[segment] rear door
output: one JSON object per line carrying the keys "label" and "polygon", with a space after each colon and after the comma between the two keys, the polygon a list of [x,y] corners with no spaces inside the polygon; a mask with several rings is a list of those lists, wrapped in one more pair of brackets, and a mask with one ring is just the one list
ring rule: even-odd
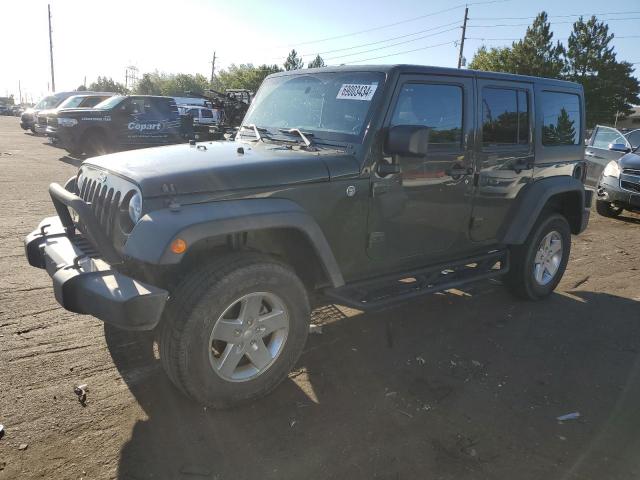
{"label": "rear door", "polygon": [[520,189],[532,179],[534,156],[533,127],[534,111],[534,95],[532,83],[478,79],[477,84],[478,93],[477,106],[478,137],[476,149],[477,174],[474,181],[476,188],[474,199],[470,233],[472,240],[479,242],[492,242],[497,238],[500,228],[505,224],[508,213]]}
{"label": "rear door", "polygon": [[628,140],[621,132],[614,128],[603,126],[597,126],[592,135],[588,145],[585,151],[585,157],[587,164],[587,174],[586,183],[591,186],[596,186],[605,167],[611,160],[616,160],[626,153],[624,152],[610,150],[609,146],[615,144],[623,144],[630,147]]}

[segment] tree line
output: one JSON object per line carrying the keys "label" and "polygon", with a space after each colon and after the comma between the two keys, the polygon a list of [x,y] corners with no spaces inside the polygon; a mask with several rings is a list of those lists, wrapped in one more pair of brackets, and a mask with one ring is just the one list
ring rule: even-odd
{"label": "tree line", "polygon": [[[128,89],[124,84],[115,81],[111,78],[99,76],[96,81],[89,85],[88,89],[94,91],[106,91],[124,94],[131,93],[145,95],[183,96],[188,92],[192,94],[201,94],[210,89],[222,92],[229,88],[238,89],[245,89],[255,92],[266,77],[273,73],[304,68],[304,63],[294,48],[288,55],[281,67],[277,64],[269,65],[265,64],[257,66],[250,64],[232,64],[226,69],[221,70],[216,74],[212,83],[203,74],[175,74],[158,72],[144,73],[133,89]],[[318,68],[326,66],[321,56],[317,55],[306,67],[311,68]],[[77,90],[87,90],[86,86],[80,86]]]}
{"label": "tree line", "polygon": [[614,38],[614,34],[610,33],[608,25],[593,16],[586,21],[582,16],[574,24],[566,46],[559,41],[554,42],[550,24],[547,13],[542,11],[536,17],[523,38],[506,47],[488,48],[484,45],[478,49],[469,65],[472,69],[503,72],[562,79],[580,83],[584,87],[585,96],[587,128],[599,123],[613,124],[617,118],[621,118],[632,113],[632,105],[640,103],[640,84],[633,74],[634,69],[631,63],[618,60],[611,42]]}
{"label": "tree line", "polygon": [[[479,47],[468,67],[475,69],[562,79],[582,83],[585,93],[587,127],[591,127],[598,123],[614,123],[616,118],[621,118],[632,113],[632,105],[640,103],[640,84],[633,75],[634,69],[631,63],[618,60],[612,42],[614,36],[605,22],[600,22],[594,15],[586,21],[582,16],[575,22],[566,46],[559,41],[554,41],[547,13],[542,10],[527,29],[523,38],[506,47]],[[130,92],[123,84],[106,77],[100,77],[88,87],[92,90],[155,95],[183,96],[188,92],[200,94],[211,88],[221,92],[229,88],[247,89],[255,93],[266,76],[280,71],[301,69],[306,66],[294,48],[288,55],[282,65],[231,64],[227,69],[219,70],[212,83],[202,74],[173,74],[157,72],[145,73]],[[311,68],[323,67],[326,63],[318,54],[306,67]]]}

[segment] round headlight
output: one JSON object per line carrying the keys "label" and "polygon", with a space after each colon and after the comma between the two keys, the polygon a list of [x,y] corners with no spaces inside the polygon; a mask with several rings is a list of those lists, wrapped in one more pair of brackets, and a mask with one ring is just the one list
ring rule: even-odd
{"label": "round headlight", "polygon": [[620,169],[618,163],[615,161],[610,161],[606,166],[603,172],[603,176],[608,177],[610,177],[619,178],[620,174]]}
{"label": "round headlight", "polygon": [[84,180],[83,171],[81,170],[79,170],[76,180],[76,185],[78,193],[81,191]]}
{"label": "round headlight", "polygon": [[142,198],[140,193],[136,192],[130,199],[128,208],[130,220],[135,224],[139,221],[142,211]]}

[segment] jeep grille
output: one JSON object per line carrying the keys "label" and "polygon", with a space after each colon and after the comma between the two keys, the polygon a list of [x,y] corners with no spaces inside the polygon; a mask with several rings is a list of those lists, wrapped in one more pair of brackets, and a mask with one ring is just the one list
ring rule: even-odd
{"label": "jeep grille", "polygon": [[80,182],[77,186],[78,194],[91,208],[100,226],[108,237],[117,244],[123,241],[133,227],[128,214],[128,203],[130,199],[138,190],[135,185],[120,177],[89,166],[83,166],[80,173]]}

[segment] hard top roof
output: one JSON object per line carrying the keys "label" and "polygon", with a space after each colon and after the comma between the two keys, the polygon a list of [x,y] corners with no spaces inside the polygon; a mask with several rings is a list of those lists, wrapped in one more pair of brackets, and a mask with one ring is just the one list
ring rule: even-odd
{"label": "hard top roof", "polygon": [[581,85],[576,83],[563,80],[506,73],[482,71],[476,70],[429,66],[406,64],[397,64],[393,65],[352,65],[316,68],[287,71],[274,74],[270,76],[282,76],[305,73],[327,73],[350,72],[380,72],[389,75],[397,73],[400,74],[426,74],[482,78],[507,81],[516,81],[532,83],[542,83],[550,86],[555,85],[564,88],[582,89]]}

